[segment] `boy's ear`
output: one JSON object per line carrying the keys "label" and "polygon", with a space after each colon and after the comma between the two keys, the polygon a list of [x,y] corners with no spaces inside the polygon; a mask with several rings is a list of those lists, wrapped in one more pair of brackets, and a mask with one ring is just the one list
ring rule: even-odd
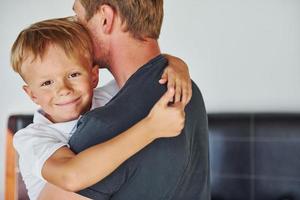
{"label": "boy's ear", "polygon": [[23,89],[30,98],[34,103],[38,104],[37,99],[33,93],[33,92],[30,88],[29,86],[25,85],[24,84]]}
{"label": "boy's ear", "polygon": [[111,33],[113,26],[114,21],[115,13],[112,7],[108,5],[105,4],[100,7],[100,13],[102,17],[101,24],[103,28],[104,33],[108,34]]}
{"label": "boy's ear", "polygon": [[93,88],[96,88],[98,84],[99,80],[99,67],[100,66],[96,65],[94,67],[93,65],[92,72],[92,78],[91,76],[92,80],[92,84]]}

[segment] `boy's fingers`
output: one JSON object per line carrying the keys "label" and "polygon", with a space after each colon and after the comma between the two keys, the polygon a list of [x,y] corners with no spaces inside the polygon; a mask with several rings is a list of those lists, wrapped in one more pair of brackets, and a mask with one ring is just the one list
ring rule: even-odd
{"label": "boy's fingers", "polygon": [[178,110],[176,111],[180,112],[181,116],[184,117],[185,117],[185,109],[184,111],[185,106],[182,102],[178,102],[171,105],[172,108]]}
{"label": "boy's fingers", "polygon": [[190,89],[189,84],[184,84],[184,86],[182,86],[183,90],[182,91],[182,99],[181,100],[184,104],[185,106],[188,102],[188,99],[190,95]]}
{"label": "boy's fingers", "polygon": [[168,75],[166,70],[165,70],[162,75],[160,80],[158,81],[162,84],[167,82],[166,81],[168,80]]}
{"label": "boy's fingers", "polygon": [[181,102],[185,105],[188,103],[188,98],[189,94],[188,90],[184,89],[186,90],[183,90]]}
{"label": "boy's fingers", "polygon": [[170,77],[169,76],[167,87],[168,90],[172,88],[174,91],[175,89],[175,80]]}
{"label": "boy's fingers", "polygon": [[165,78],[161,78],[159,81],[160,84],[165,84],[167,81],[167,79]]}
{"label": "boy's fingers", "polygon": [[179,102],[181,100],[182,90],[182,86],[180,81],[176,81],[176,87],[175,92],[176,90],[175,95],[175,102]]}
{"label": "boy's fingers", "polygon": [[174,96],[175,92],[174,88],[171,88],[167,90],[164,95],[160,98],[159,103],[160,105],[167,106],[170,100],[172,100]]}
{"label": "boy's fingers", "polygon": [[189,102],[191,98],[192,94],[192,86],[190,81],[189,83],[185,83],[183,87],[182,85],[183,90],[182,88],[182,97],[181,102],[183,102],[185,106],[186,105],[189,103]]}

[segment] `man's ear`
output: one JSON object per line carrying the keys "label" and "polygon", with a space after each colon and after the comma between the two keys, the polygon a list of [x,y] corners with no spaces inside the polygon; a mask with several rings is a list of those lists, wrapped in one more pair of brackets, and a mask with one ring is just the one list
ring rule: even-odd
{"label": "man's ear", "polygon": [[115,14],[115,13],[112,7],[108,5],[104,4],[105,5],[100,6],[100,13],[102,17],[102,21],[101,21],[104,33],[108,34],[109,33],[112,31],[114,22]]}
{"label": "man's ear", "polygon": [[92,75],[91,80],[92,78],[92,84],[93,88],[96,88],[98,84],[99,80],[99,67],[100,66],[96,65],[94,67],[93,65],[92,71]]}
{"label": "man's ear", "polygon": [[23,89],[25,92],[30,98],[34,103],[38,104],[38,103],[37,99],[33,93],[33,92],[29,86],[25,85],[24,84]]}

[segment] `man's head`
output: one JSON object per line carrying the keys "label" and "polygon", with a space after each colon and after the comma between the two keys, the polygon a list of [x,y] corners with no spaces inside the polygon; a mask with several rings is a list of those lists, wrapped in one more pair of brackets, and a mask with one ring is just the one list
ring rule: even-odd
{"label": "man's head", "polygon": [[120,18],[124,26],[124,31],[130,32],[134,38],[140,39],[147,38],[158,39],[160,34],[163,18],[163,0],[75,0],[75,4],[80,3],[83,7],[85,11],[85,16],[78,16],[88,21],[101,9],[101,6],[106,5],[110,6]]}
{"label": "man's head", "polygon": [[23,88],[28,95],[36,104],[40,105],[48,118],[54,122],[62,122],[76,119],[90,108],[93,94],[93,88],[97,87],[98,79],[98,67],[93,67],[92,62],[92,43],[87,32],[84,27],[68,18],[62,19],[54,19],[38,22],[23,30],[14,43],[11,52],[11,63],[14,70],[21,75],[26,84]]}
{"label": "man's head", "polygon": [[[102,67],[107,67],[111,65],[112,61],[112,49],[117,50],[120,43],[119,41],[124,41],[129,38],[135,40],[144,41],[147,39],[157,40],[160,34],[163,17],[163,0],[75,0],[74,6],[73,8],[80,23],[82,23],[88,30],[92,39],[94,47],[94,61]],[[126,34],[126,38],[122,37]]]}

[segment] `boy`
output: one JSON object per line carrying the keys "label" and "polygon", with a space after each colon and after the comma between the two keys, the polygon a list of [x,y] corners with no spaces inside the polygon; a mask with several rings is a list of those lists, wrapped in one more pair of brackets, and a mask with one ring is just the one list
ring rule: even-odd
{"label": "boy", "polygon": [[76,128],[76,124],[79,117],[91,109],[102,106],[108,102],[119,90],[114,81],[101,89],[95,89],[98,83],[98,66],[93,66],[92,59],[93,51],[92,43],[86,30],[78,23],[66,18],[42,21],[34,24],[20,33],[12,48],[11,62],[14,70],[22,77],[26,84],[23,88],[33,102],[42,107],[34,115],[34,122],[23,130],[18,131],[14,138],[14,145],[20,156],[20,169],[31,199],[37,199],[47,181],[68,191],[77,191],[94,184],[108,175],[127,159],[157,138],[177,136],[183,127],[184,113],[182,105],[175,105],[171,107],[167,105],[174,95],[174,89],[170,89],[156,104],[148,116],[126,131],[111,140],[88,149],[76,155],[67,147],[71,134]]}

